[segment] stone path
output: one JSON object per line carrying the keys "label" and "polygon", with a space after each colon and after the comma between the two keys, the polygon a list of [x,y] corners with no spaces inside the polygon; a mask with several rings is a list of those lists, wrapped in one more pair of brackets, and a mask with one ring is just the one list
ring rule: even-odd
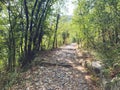
{"label": "stone path", "polygon": [[100,90],[98,89],[92,85],[89,74],[88,76],[87,73],[87,71],[85,69],[82,65],[82,61],[83,63],[85,59],[89,57],[89,54],[84,53],[84,54],[77,50],[77,44],[73,43],[73,44],[61,47],[61,48],[50,51],[44,51],[39,53],[38,56],[39,57],[36,57],[30,69],[23,73],[21,75],[23,79],[16,84],[10,89],[13,90]]}

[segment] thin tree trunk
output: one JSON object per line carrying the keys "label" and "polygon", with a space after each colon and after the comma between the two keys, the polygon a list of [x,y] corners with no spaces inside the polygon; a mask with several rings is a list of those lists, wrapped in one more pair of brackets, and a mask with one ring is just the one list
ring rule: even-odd
{"label": "thin tree trunk", "polygon": [[25,55],[26,57],[27,53],[27,49],[28,39],[28,32],[29,24],[29,20],[28,9],[26,0],[24,0],[24,6],[26,18],[26,24],[25,37],[25,42],[24,40],[25,44],[24,47]]}
{"label": "thin tree trunk", "polygon": [[[55,42],[56,40],[56,45],[57,45],[57,32],[58,26],[60,15],[58,13],[57,18],[56,26],[55,30],[53,42],[53,48],[55,48]],[[57,46],[56,46],[56,47],[57,47]]]}
{"label": "thin tree trunk", "polygon": [[102,30],[102,38],[104,44],[105,42],[105,32],[106,31]]}
{"label": "thin tree trunk", "polygon": [[24,7],[26,19],[26,24],[25,33],[25,37],[24,44],[25,42],[24,49],[24,61],[22,62],[22,66],[23,66],[29,62],[29,59],[27,59],[28,57],[28,48],[27,50],[28,42],[28,34],[29,24],[29,20],[28,9],[26,0],[24,0]]}
{"label": "thin tree trunk", "polygon": [[[43,23],[46,17],[46,13],[47,15],[46,10],[47,12],[47,7],[49,3],[50,0],[47,0],[46,3],[45,7],[42,9],[42,13],[40,18],[38,24],[34,37],[33,41],[34,43],[34,50],[35,52],[39,50],[40,44],[42,37],[43,32],[42,29],[42,23],[43,25],[42,21]],[[40,38],[41,38],[41,39],[40,40]]]}
{"label": "thin tree trunk", "polygon": [[117,44],[119,40],[118,35],[118,30],[119,29],[115,28],[115,43]]}
{"label": "thin tree trunk", "polygon": [[38,21],[38,16],[40,12],[41,7],[44,1],[45,2],[47,0],[41,0],[38,5],[38,6],[35,17],[36,21]]}
{"label": "thin tree trunk", "polygon": [[20,43],[20,57],[22,53],[23,55],[23,50],[24,52],[23,48],[23,44],[24,32],[24,24],[22,20],[23,20],[23,6],[22,5],[23,5],[21,1],[21,12],[20,11],[21,19],[20,23],[21,25],[21,34],[22,32]]}
{"label": "thin tree trunk", "polygon": [[32,33],[33,29],[32,31],[33,27],[33,18],[35,10],[35,9],[37,5],[38,0],[36,0],[34,4],[34,6],[32,10],[31,16],[30,27],[30,34],[28,46],[28,55],[31,56],[32,56],[31,52],[32,54],[31,50],[31,46],[33,41],[32,42],[33,35],[33,31]]}
{"label": "thin tree trunk", "polygon": [[16,62],[15,59],[15,41],[13,29],[11,20],[11,16],[10,11],[11,11],[10,6],[11,8],[10,0],[8,1],[9,5],[8,11],[9,17],[10,28],[9,33],[9,43],[8,50],[9,48],[8,59],[8,67],[10,71],[13,71],[15,67]]}

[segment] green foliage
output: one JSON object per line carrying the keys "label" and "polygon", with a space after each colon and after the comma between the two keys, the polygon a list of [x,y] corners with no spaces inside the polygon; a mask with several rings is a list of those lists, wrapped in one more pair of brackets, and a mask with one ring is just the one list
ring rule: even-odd
{"label": "green foliage", "polygon": [[120,4],[119,0],[78,0],[78,5],[76,9],[75,10],[73,18],[72,17],[73,24],[77,25],[76,26],[75,30],[77,34],[75,35],[76,40],[80,40],[82,45],[82,47],[93,49],[95,50],[95,51],[102,60],[101,60],[105,65],[106,67],[105,72],[110,72],[110,68],[113,68],[113,65],[116,63],[120,64],[120,37],[119,39],[120,31],[119,27],[120,19],[120,15],[119,17],[120,11]]}
{"label": "green foliage", "polygon": [[[46,49],[51,49],[52,47],[53,38],[55,27],[56,15],[58,14],[57,10],[59,9],[59,14],[60,12],[60,7],[64,4],[63,0],[19,0],[13,1],[15,0],[11,0],[5,1],[7,0],[4,0],[0,1],[0,71],[4,71],[4,73],[1,73],[0,81],[2,82],[0,87],[4,87],[6,84],[6,87],[8,87],[13,84],[16,80],[17,73],[11,73],[16,71],[16,67],[23,67],[28,65],[34,57],[34,56],[39,50]],[[56,4],[59,7],[55,8]],[[58,40],[58,43],[60,43],[60,40]],[[10,71],[10,73],[7,72]],[[61,3],[62,1],[62,5]]]}
{"label": "green foliage", "polygon": [[[5,1],[7,0],[3,0],[1,1],[0,2],[0,68],[2,71],[5,67],[6,70],[15,71],[16,66],[24,66],[31,62],[31,61],[36,53],[40,50],[47,49],[51,49],[53,44],[56,26],[56,18],[59,13],[61,16],[59,22],[58,29],[56,35],[56,40],[57,46],[59,46],[63,44],[63,42],[67,42],[67,44],[73,42],[77,41],[76,42],[83,47],[88,48],[94,49],[99,55],[102,59],[103,63],[105,63],[106,67],[106,68],[105,72],[109,71],[112,66],[116,63],[120,64],[120,28],[119,30],[120,22],[120,0],[77,0],[77,6],[74,12],[73,18],[72,16],[66,16],[61,14],[61,7],[63,7],[64,1],[64,0],[20,0],[12,1],[14,0]],[[10,74],[13,76],[9,76],[12,78],[11,83],[15,81],[13,78],[16,75]]]}
{"label": "green foliage", "polygon": [[20,74],[16,72],[11,72],[13,73],[9,72],[5,72],[1,71],[0,74],[0,81],[1,79],[0,85],[0,89],[3,90],[8,90],[11,86],[15,84],[18,79],[20,78]]}

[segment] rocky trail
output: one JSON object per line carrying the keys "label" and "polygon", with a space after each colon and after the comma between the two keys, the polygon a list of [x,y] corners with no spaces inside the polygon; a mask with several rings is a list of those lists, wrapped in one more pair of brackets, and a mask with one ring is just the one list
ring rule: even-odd
{"label": "rocky trail", "polygon": [[74,43],[69,45],[61,47],[57,49],[49,51],[44,51],[40,52],[32,63],[31,66],[31,68],[21,74],[22,80],[18,80],[16,84],[10,89],[12,90],[99,90],[92,82],[90,78],[91,78],[87,71],[84,67],[84,61],[89,58],[91,58],[91,56],[87,53],[77,49],[77,44]]}

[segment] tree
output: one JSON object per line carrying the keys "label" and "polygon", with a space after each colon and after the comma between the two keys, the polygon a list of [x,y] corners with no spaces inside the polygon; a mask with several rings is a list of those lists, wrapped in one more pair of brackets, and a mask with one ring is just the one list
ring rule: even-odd
{"label": "tree", "polygon": [[57,33],[58,25],[60,17],[59,13],[57,16],[55,31],[54,34],[53,47],[54,49],[55,47],[55,42],[56,44],[56,49],[57,47]]}

